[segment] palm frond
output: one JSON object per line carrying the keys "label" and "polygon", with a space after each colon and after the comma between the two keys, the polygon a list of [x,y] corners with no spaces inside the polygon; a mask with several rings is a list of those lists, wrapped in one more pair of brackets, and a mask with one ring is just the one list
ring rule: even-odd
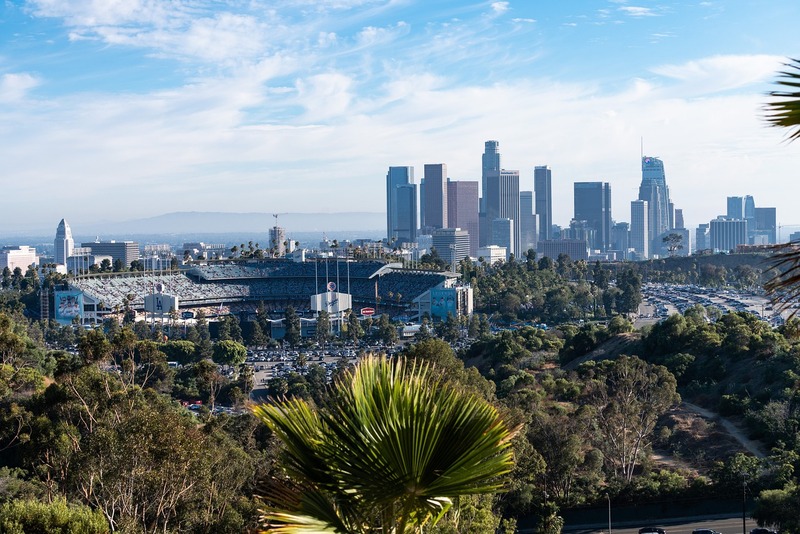
{"label": "palm frond", "polygon": [[354,525],[380,516],[388,530],[401,532],[407,528],[436,522],[451,506],[451,497],[501,491],[514,464],[509,442],[518,430],[508,428],[494,407],[483,400],[450,387],[426,365],[368,356],[343,380],[337,383],[330,402],[316,413],[303,401],[294,400],[275,405],[263,405],[253,410],[286,444],[285,470],[304,487],[315,489],[327,500],[315,504],[283,501],[284,508],[268,514],[274,520],[308,514],[333,526],[331,513],[338,514],[342,525]]}
{"label": "palm frond", "polygon": [[789,62],[783,65],[787,68],[779,73],[779,78],[775,83],[785,89],[768,92],[769,96],[778,99],[767,103],[765,107],[766,119],[772,126],[781,127],[790,129],[788,136],[789,140],[794,140],[800,138],[800,60],[790,58]]}
{"label": "palm frond", "polygon": [[772,266],[777,272],[774,276],[765,283],[764,287],[770,297],[770,302],[781,311],[788,309],[794,304],[800,302],[800,242],[791,242],[774,246],[775,253],[771,260]]}

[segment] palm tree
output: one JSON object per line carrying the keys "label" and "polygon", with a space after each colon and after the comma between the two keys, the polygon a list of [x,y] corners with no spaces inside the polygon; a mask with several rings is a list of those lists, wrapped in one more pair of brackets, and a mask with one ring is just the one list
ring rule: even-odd
{"label": "palm tree", "polygon": [[452,498],[463,495],[493,493],[501,490],[513,465],[510,441],[518,429],[509,429],[492,406],[480,399],[446,385],[425,365],[410,364],[401,359],[388,360],[382,357],[368,356],[336,383],[325,406],[317,410],[300,398],[256,406],[253,410],[286,446],[281,462],[287,478],[274,481],[267,494],[268,507],[263,518],[273,533],[332,532],[401,534],[420,532],[424,524],[435,524],[452,505]]}
{"label": "palm tree", "polygon": [[[789,129],[788,139],[792,141],[800,138],[800,59],[790,59],[785,65],[786,69],[779,73],[779,79],[775,82],[783,89],[769,92],[769,96],[778,99],[765,104],[766,120],[773,126]],[[764,285],[774,302],[779,308],[784,309],[800,298],[800,243],[795,242],[777,245],[775,249],[777,253],[774,259],[773,266],[779,272]]]}
{"label": "palm tree", "polygon": [[785,90],[779,90],[768,92],[769,96],[779,99],[766,104],[766,120],[773,126],[786,128],[790,129],[789,139],[794,140],[800,138],[800,60],[791,58],[789,63],[784,64],[787,70],[781,71],[776,83],[783,88],[789,88]]}

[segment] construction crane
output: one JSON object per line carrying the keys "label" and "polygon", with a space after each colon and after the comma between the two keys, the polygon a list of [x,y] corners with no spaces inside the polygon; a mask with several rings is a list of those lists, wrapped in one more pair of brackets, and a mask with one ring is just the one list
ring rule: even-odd
{"label": "construction crane", "polygon": [[278,227],[278,218],[280,215],[284,215],[288,214],[288,212],[284,212],[282,213],[274,213],[272,214],[275,220],[275,227]]}

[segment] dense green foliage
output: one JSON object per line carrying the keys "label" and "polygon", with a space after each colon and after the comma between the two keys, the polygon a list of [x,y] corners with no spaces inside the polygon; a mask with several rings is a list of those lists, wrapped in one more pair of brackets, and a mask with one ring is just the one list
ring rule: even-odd
{"label": "dense green foliage", "polygon": [[512,257],[508,262],[501,262],[491,266],[481,263],[476,266],[467,261],[461,263],[461,272],[464,278],[473,284],[476,310],[489,314],[497,314],[506,322],[520,321],[554,324],[580,319],[584,320],[610,317],[615,314],[635,312],[641,300],[641,275],[631,268],[622,268],[612,274],[598,263],[591,266],[582,260],[574,262],[566,255],[561,255],[555,263],[547,256],[537,261],[534,251],[529,251],[523,262]]}
{"label": "dense green foliage", "polygon": [[[428,375],[448,391],[486,402],[519,433],[510,443],[516,462],[501,491],[492,495],[459,495],[431,533],[513,531],[513,517],[535,515],[543,532],[558,531],[560,508],[604,503],[607,493],[618,503],[717,495],[740,496],[745,472],[749,495],[760,495],[758,518],[796,533],[798,470],[800,466],[800,321],[790,321],[776,330],[748,313],[717,314],[697,306],[642,331],[635,331],[626,314],[639,305],[642,280],[701,281],[749,287],[758,273],[743,264],[717,265],[699,258],[677,258],[617,267],[527,256],[493,266],[461,264],[461,271],[474,284],[478,313],[463,322],[451,317],[433,324],[426,318],[415,340],[400,351],[407,363],[428,366]],[[200,311],[196,325],[181,329],[134,323],[126,313],[94,330],[29,320],[22,311],[38,305],[32,278],[21,272],[6,276],[11,291],[0,292],[0,503],[5,514],[49,503],[54,517],[103,517],[105,528],[126,531],[240,532],[256,526],[267,481],[282,480],[282,444],[243,407],[253,386],[252,366],[241,365],[248,347],[272,345],[267,314],[261,306],[253,323],[231,316],[210,323]],[[666,414],[682,398],[737,421],[766,449],[761,460],[732,448],[710,454],[709,441],[715,422],[696,422],[691,430],[672,426]],[[289,396],[315,414],[335,404],[325,367],[306,361],[298,368],[265,384],[271,397]],[[386,315],[364,322],[351,314],[339,340],[324,327],[315,340],[301,340],[297,313],[287,308],[287,343],[299,347],[306,343],[335,344],[367,338],[391,345],[397,338],[397,327]],[[654,449],[693,465],[690,472],[654,462]],[[349,362],[343,358],[332,373],[335,380],[348,376]],[[238,416],[219,412],[220,406],[239,408]],[[181,403],[203,403],[189,411]],[[59,503],[73,511],[63,516]]]}

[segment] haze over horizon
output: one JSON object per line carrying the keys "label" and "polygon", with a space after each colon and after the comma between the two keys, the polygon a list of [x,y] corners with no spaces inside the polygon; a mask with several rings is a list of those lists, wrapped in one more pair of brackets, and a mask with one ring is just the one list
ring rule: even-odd
{"label": "haze over horizon", "polygon": [[554,222],[565,226],[572,215],[572,184],[576,181],[607,181],[611,183],[614,219],[628,222],[641,177],[640,152],[663,159],[671,197],[692,227],[725,212],[725,197],[752,194],[758,206],[776,206],[780,225],[800,224],[797,208],[800,186],[791,181],[800,162],[800,144],[785,143],[785,133],[764,125],[761,108],[784,58],[800,56],[795,36],[800,4],[787,0],[761,5],[730,1],[669,2],[585,1],[566,2],[358,0],[111,2],[33,0],[4,3],[0,44],[0,159],[4,164],[0,228],[55,227],[63,216],[75,227],[105,221],[135,220],[175,212],[379,212],[385,210],[385,174],[390,165],[414,165],[418,182],[424,163],[446,162],[452,179],[479,180],[484,140],[498,139],[504,168],[521,170],[522,190],[532,190],[534,165],[552,166]]}

